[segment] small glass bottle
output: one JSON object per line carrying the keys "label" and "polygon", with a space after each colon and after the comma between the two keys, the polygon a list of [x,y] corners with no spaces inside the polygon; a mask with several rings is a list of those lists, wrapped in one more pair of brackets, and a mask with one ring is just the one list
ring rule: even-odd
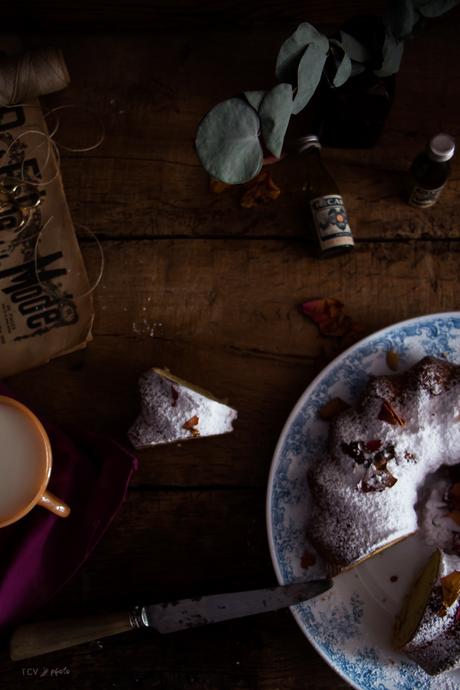
{"label": "small glass bottle", "polygon": [[308,203],[310,224],[318,255],[322,258],[332,256],[349,251],[353,248],[354,242],[343,200],[336,183],[323,164],[321,157],[321,145],[316,135],[310,135],[299,139],[297,148],[298,152],[305,160],[306,181],[302,188],[306,195]]}
{"label": "small glass bottle", "polygon": [[425,150],[414,159],[410,169],[409,204],[415,207],[424,208],[433,206],[438,199],[446,183],[450,173],[450,163],[455,151],[455,141],[449,134],[439,133],[431,138]]}

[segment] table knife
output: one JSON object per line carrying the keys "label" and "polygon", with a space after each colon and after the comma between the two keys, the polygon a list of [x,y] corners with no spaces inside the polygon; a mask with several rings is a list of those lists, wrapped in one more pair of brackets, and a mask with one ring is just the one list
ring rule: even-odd
{"label": "table knife", "polygon": [[140,628],[151,628],[164,634],[275,610],[295,605],[326,592],[332,585],[332,580],[323,579],[265,589],[206,596],[145,606],[139,606],[128,612],[94,615],[86,617],[34,623],[21,626],[14,632],[10,645],[10,655],[13,660],[20,660]]}

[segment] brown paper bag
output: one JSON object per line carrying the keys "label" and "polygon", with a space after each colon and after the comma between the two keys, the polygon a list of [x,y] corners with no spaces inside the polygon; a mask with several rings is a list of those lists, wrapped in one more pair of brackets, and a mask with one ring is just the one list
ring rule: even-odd
{"label": "brown paper bag", "polygon": [[[56,174],[56,160],[44,137],[32,133],[18,138],[26,130],[48,131],[38,101],[32,106],[17,106],[0,109],[0,180],[6,176],[34,180],[42,179],[45,185],[37,187],[42,196],[40,205],[26,213],[31,214],[24,229],[16,230],[17,220],[8,209],[0,208],[0,377],[5,377],[47,362],[53,358],[84,346],[90,339],[94,314],[92,298],[88,293],[90,286],[65,197],[60,173],[49,185],[45,183]],[[47,163],[48,155],[53,158]],[[43,229],[39,243],[39,233]]]}

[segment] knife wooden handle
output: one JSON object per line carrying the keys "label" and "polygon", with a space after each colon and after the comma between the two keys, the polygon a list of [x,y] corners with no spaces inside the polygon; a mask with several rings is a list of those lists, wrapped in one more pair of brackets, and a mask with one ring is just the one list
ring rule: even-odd
{"label": "knife wooden handle", "polygon": [[21,660],[103,638],[132,630],[134,627],[131,614],[127,612],[123,612],[69,619],[65,619],[28,624],[18,627],[14,633],[10,642],[10,655],[12,660]]}

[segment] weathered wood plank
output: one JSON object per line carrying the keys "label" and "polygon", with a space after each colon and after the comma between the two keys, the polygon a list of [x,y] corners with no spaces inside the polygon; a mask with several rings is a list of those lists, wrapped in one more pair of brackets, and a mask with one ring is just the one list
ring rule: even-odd
{"label": "weathered wood plank", "polygon": [[[348,0],[346,4],[330,0],[314,0],[307,5],[299,0],[291,0],[281,4],[273,0],[252,0],[251,4],[236,0],[220,0],[218,4],[188,0],[162,1],[136,0],[119,0],[115,3],[105,0],[77,2],[70,0],[64,4],[51,0],[39,0],[33,7],[33,11],[21,17],[24,26],[34,30],[48,31],[52,28],[89,31],[95,29],[104,30],[149,30],[158,32],[168,28],[174,31],[193,28],[201,29],[207,27],[220,30],[224,27],[242,29],[252,26],[260,28],[301,21],[322,22],[325,17],[330,21],[339,22],[355,14],[383,12],[385,5],[384,0]],[[5,8],[5,20],[17,19],[17,9],[12,5]]]}
{"label": "weathered wood plank", "polygon": [[98,336],[88,350],[50,363],[46,368],[27,372],[10,380],[11,388],[25,399],[29,405],[62,426],[77,426],[112,436],[129,448],[127,430],[138,414],[137,380],[140,373],[155,365],[167,366],[173,371],[225,398],[240,412],[233,433],[215,438],[200,439],[139,452],[140,466],[132,482],[135,487],[155,486],[182,487],[223,485],[265,488],[272,455],[278,436],[291,408],[321,365],[308,358],[267,357],[211,348],[201,348],[178,342],[157,340],[153,341],[149,338]]}
{"label": "weathered wood plank", "polygon": [[[238,408],[240,416],[231,435],[141,452],[141,467],[133,483],[140,485],[227,485],[264,486],[276,440],[292,406],[324,362],[323,354],[330,351],[331,340],[320,336],[316,328],[297,309],[305,298],[327,295],[337,297],[346,304],[347,311],[369,333],[396,321],[426,313],[459,308],[458,279],[460,244],[422,242],[363,245],[347,257],[325,262],[310,260],[302,243],[285,243],[270,241],[180,241],[105,243],[107,270],[96,300],[97,313],[96,336],[88,349],[11,379],[10,385],[35,408],[59,424],[79,424],[88,429],[104,432],[126,444],[126,432],[138,412],[137,377],[151,366],[167,366],[179,376],[206,387]],[[84,250],[91,268],[97,252],[88,247]]]}
{"label": "weathered wood plank", "polygon": [[[264,491],[237,490],[175,492],[131,491],[120,513],[85,565],[40,615],[41,619],[94,611],[108,611],[133,605],[201,594],[275,585],[265,537]],[[282,612],[172,636],[159,637],[153,633],[133,633],[94,644],[47,655],[39,659],[13,664],[1,658],[0,669],[3,684],[11,690],[21,686],[21,667],[70,668],[70,676],[59,681],[67,687],[89,688],[102,687],[132,688],[134,676],[151,688],[153,680],[162,679],[161,688],[191,688],[193,676],[199,688],[263,687],[303,688],[302,679],[309,678],[308,688],[343,687],[314,652],[288,613]],[[53,687],[53,678],[49,675],[42,681],[45,687]]]}
{"label": "weathered wood plank", "polygon": [[[163,324],[154,331],[161,338],[190,343],[191,347],[201,346],[255,351],[280,355],[315,357],[321,352],[322,342],[315,327],[299,313],[299,306],[305,299],[320,296],[333,296],[344,302],[349,313],[370,331],[402,319],[425,313],[455,309],[458,303],[457,280],[460,257],[460,244],[444,242],[389,242],[378,245],[362,244],[349,254],[326,261],[312,259],[304,242],[248,241],[167,240],[124,243],[106,243],[106,273],[96,299],[98,315],[95,334],[134,334],[146,318],[147,324]],[[88,247],[86,254],[92,271],[97,254],[96,249]],[[152,355],[156,345],[152,338]]]}
{"label": "weathered wood plank", "polygon": [[[214,104],[245,89],[269,87],[273,82],[273,67],[277,50],[287,31],[281,29],[238,33],[238,51],[234,51],[234,32],[136,36],[134,49],[132,36],[50,37],[50,41],[63,44],[73,79],[70,89],[47,99],[47,103],[87,103],[103,116],[108,134],[102,147],[81,157],[63,153],[63,171],[66,190],[75,219],[108,236],[301,236],[306,232],[300,188],[306,175],[294,160],[286,160],[271,169],[284,194],[268,207],[249,210],[239,208],[239,189],[217,196],[209,193],[207,176],[198,164],[193,145],[195,129],[202,115]],[[403,237],[459,237],[459,164],[454,162],[454,173],[440,203],[431,210],[413,210],[400,197],[405,184],[401,177],[431,134],[442,129],[458,136],[460,77],[451,67],[459,62],[458,27],[460,12],[455,12],[434,22],[407,45],[398,79],[395,100],[380,143],[372,150],[325,151],[324,156],[345,197],[356,237],[373,239]],[[61,111],[61,130],[57,138],[76,146],[87,143],[77,110]],[[296,120],[297,129],[308,128],[310,108]]]}
{"label": "weathered wood plank", "polygon": [[[3,685],[10,690],[19,690],[35,684],[33,679],[22,675],[22,669],[37,668],[40,675],[47,668],[48,674],[35,683],[46,690],[95,690],[133,690],[133,688],[171,690],[268,690],[346,690],[350,687],[330,669],[309,644],[288,612],[280,612],[170,636],[160,637],[148,632],[130,633],[101,643],[44,656],[28,662],[0,663]],[[69,675],[54,678],[50,676],[52,669],[66,669],[70,671]]]}

